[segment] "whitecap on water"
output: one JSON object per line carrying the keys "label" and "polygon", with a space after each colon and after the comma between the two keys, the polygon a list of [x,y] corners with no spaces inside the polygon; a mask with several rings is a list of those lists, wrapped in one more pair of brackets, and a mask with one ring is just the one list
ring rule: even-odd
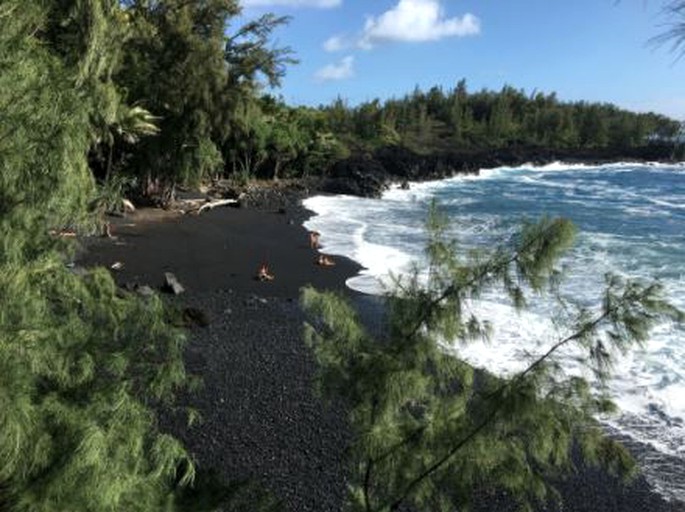
{"label": "whitecap on water", "polygon": [[[368,293],[381,293],[388,272],[400,273],[409,268],[410,261],[423,257],[422,228],[429,200],[439,196],[451,219],[460,248],[485,247],[509,235],[516,226],[513,216],[531,218],[545,212],[545,208],[554,206],[554,213],[571,217],[580,224],[580,235],[571,256],[561,263],[569,271],[563,292],[585,305],[597,304],[606,271],[627,277],[660,277],[674,304],[685,309],[685,227],[678,224],[685,200],[685,166],[643,165],[628,163],[605,166],[572,165],[557,163],[541,167],[500,168],[481,171],[480,176],[457,177],[447,180],[410,185],[409,191],[398,187],[385,192],[381,200],[340,197],[316,197],[305,200],[305,206],[317,213],[305,225],[320,232],[325,251],[350,257],[367,268],[347,282],[349,287]],[[652,455],[641,461],[651,482],[675,496],[685,500],[685,362],[685,331],[667,324],[658,326],[646,346],[621,357],[610,388],[623,414],[604,420],[622,434],[651,447],[661,458]],[[531,310],[520,315],[493,296],[471,305],[478,316],[494,321],[495,335],[491,344],[444,345],[475,364],[506,375],[522,368],[531,353],[539,352],[558,336],[557,327],[547,320],[550,310],[543,302],[534,302]],[[565,354],[569,371],[581,371],[573,365],[574,353]],[[680,473],[672,469],[680,464]],[[674,176],[679,180],[674,189]],[[515,197],[517,189],[523,197]]]}

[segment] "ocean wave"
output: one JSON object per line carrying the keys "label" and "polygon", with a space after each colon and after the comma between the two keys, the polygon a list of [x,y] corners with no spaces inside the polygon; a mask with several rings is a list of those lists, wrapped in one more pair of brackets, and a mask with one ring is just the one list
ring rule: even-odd
{"label": "ocean wave", "polygon": [[[677,172],[685,172],[685,162],[671,163],[667,164],[656,162],[643,163],[631,162],[620,162],[609,164],[577,164],[558,161],[549,164],[539,165],[529,163],[516,166],[504,166],[479,169],[478,174],[470,174],[458,175],[444,179],[415,182],[410,182],[406,185],[394,184],[381,195],[383,199],[400,201],[425,202],[433,197],[441,190],[452,188],[456,184],[499,179],[505,177],[511,177],[521,173],[565,173],[569,171],[579,171],[583,174],[594,173],[605,173],[609,170],[615,173],[630,172],[638,168],[652,172],[672,171]],[[543,181],[533,176],[528,175],[518,178],[522,181],[538,185],[543,185],[571,189],[579,185],[558,183]],[[621,189],[616,189],[604,191],[608,195]]]}
{"label": "ocean wave", "polygon": [[[484,170],[480,175],[410,185],[410,189],[391,188],[380,200],[329,197],[308,199],[304,205],[317,213],[306,225],[321,232],[325,250],[345,255],[360,262],[366,269],[348,281],[348,287],[367,293],[382,294],[388,282],[388,274],[406,272],[412,260],[422,259],[422,228],[429,200],[438,197],[451,221],[451,229],[462,255],[474,248],[488,248],[517,229],[517,217],[535,217],[544,213],[573,217],[580,224],[581,232],[569,257],[560,262],[567,274],[562,290],[563,295],[586,307],[597,303],[606,272],[647,281],[658,277],[676,306],[685,308],[685,243],[680,212],[685,206],[685,183],[673,181],[674,170],[681,181],[685,165],[639,165],[627,162],[608,166],[571,165],[558,163],[540,167],[528,166]],[[620,432],[652,447],[685,465],[685,332],[671,324],[658,325],[646,346],[618,357],[618,372],[609,387],[622,412],[621,416],[605,420]],[[475,364],[507,376],[521,369],[531,357],[559,336],[559,327],[547,319],[555,315],[549,304],[533,298],[530,310],[519,315],[496,296],[487,296],[470,306],[480,318],[493,320],[497,351],[484,342],[457,346],[444,340],[444,347]],[[685,471],[678,480],[665,474],[662,462],[646,461],[652,482],[663,487],[685,487]],[[578,353],[564,353],[564,366],[570,372],[583,370],[573,362]]]}
{"label": "ocean wave", "polygon": [[677,204],[674,202],[663,199],[653,198],[655,197],[644,196],[644,199],[654,204],[661,206],[665,206],[669,208],[685,210],[685,204]]}
{"label": "ocean wave", "polygon": [[594,171],[598,170],[603,171],[609,170],[617,172],[631,171],[636,168],[641,168],[651,170],[656,170],[685,169],[685,162],[664,163],[658,162],[633,162],[629,161],[604,164],[585,164],[569,163],[562,161],[557,161],[549,164],[539,165],[526,165],[522,167],[539,171],[583,171],[587,170]]}

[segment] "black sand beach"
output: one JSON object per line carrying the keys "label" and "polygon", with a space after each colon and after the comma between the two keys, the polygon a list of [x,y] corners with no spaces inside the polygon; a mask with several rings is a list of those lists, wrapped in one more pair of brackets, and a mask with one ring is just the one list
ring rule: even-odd
{"label": "black sand beach", "polygon": [[[79,264],[108,266],[121,261],[123,268],[112,273],[120,286],[148,285],[159,290],[166,272],[173,272],[187,291],[172,301],[203,310],[211,320],[208,328],[195,327],[190,333],[185,359],[189,373],[202,377],[203,389],[192,395],[182,397],[182,405],[190,405],[201,413],[203,422],[188,429],[181,418],[163,417],[164,426],[181,438],[197,460],[198,470],[216,470],[228,480],[254,478],[282,502],[284,511],[339,511],[346,491],[344,453],[349,437],[344,425],[344,413],[340,408],[324,406],[313,394],[314,363],[301,339],[303,316],[298,305],[299,289],[307,283],[320,288],[345,291],[344,280],[357,272],[359,266],[348,260],[335,258],[336,266],[323,268],[314,263],[317,252],[310,248],[308,235],[301,225],[306,213],[300,208],[286,214],[262,210],[225,208],[194,216],[181,216],[152,211],[138,213],[126,219],[113,219],[112,229],[115,239],[93,239]],[[254,278],[262,262],[267,262],[276,279],[270,282],[260,282]]]}
{"label": "black sand beach", "polygon": [[[203,310],[209,316],[209,326],[191,328],[186,356],[188,371],[203,378],[204,386],[196,393],[182,397],[182,403],[198,409],[204,421],[190,428],[175,418],[163,417],[163,427],[181,438],[195,458],[200,470],[214,469],[227,479],[254,478],[280,500],[284,511],[341,511],[345,490],[345,449],[350,440],[342,407],[326,407],[312,392],[315,365],[300,335],[303,317],[297,302],[300,288],[307,284],[350,294],[343,282],[360,268],[355,263],[336,257],[337,266],[325,269],[313,264],[316,255],[301,224],[307,213],[294,205],[281,213],[252,209],[219,209],[197,216],[151,215],[159,220],[142,220],[147,216],[142,212],[113,223],[114,239],[92,240],[78,264],[110,266],[120,261],[124,268],[112,272],[120,286],[147,285],[158,289],[166,272],[173,272],[187,290],[174,301]],[[585,469],[560,484],[564,507],[539,510],[642,512],[675,512],[685,510],[682,505],[663,501],[641,477],[627,487],[600,470]],[[481,495],[474,509],[484,511],[515,510],[503,496]],[[276,277],[271,283],[253,279],[262,261],[267,263]],[[364,299],[357,296],[357,302],[364,305]]]}
{"label": "black sand beach", "polygon": [[[108,267],[119,260],[124,267],[114,274],[118,284],[160,286],[166,272],[173,272],[191,296],[219,290],[233,290],[239,294],[256,294],[262,296],[297,299],[302,286],[309,283],[318,288],[343,289],[345,279],[355,274],[360,267],[351,261],[337,258],[335,267],[324,268],[313,263],[318,253],[310,248],[307,234],[301,225],[305,214],[302,208],[283,213],[246,208],[221,208],[198,215],[161,214],[157,212],[145,212],[123,219],[116,219],[112,224],[113,240],[104,239],[95,243],[95,247],[84,256],[86,265],[98,264]],[[272,282],[260,282],[254,278],[262,263],[267,263],[275,278]],[[140,222],[138,216],[147,220]]]}

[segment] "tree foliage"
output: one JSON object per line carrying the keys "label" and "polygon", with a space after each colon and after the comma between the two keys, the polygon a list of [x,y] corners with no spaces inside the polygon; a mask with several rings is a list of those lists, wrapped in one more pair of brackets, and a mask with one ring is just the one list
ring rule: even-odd
{"label": "tree foliage", "polygon": [[[87,206],[95,188],[88,161],[94,115],[91,87],[84,78],[84,69],[95,66],[90,57],[69,60],[44,41],[66,38],[78,48],[68,23],[60,23],[61,35],[51,35],[54,11],[44,8],[47,3],[9,0],[0,5],[0,103],[3,121],[0,125],[0,419],[0,507],[4,510],[47,511],[76,510],[174,510],[179,488],[192,482],[195,468],[179,442],[160,431],[150,403],[170,400],[175,390],[187,383],[181,355],[183,337],[165,321],[164,305],[156,298],[144,300],[122,295],[104,269],[77,276],[64,265],[72,249],[50,232],[66,226],[80,227],[88,220]],[[74,2],[74,9],[94,7],[95,2]]]}
{"label": "tree foliage", "polygon": [[341,138],[347,137],[363,146],[372,147],[387,144],[388,133],[395,134],[394,143],[403,145],[421,152],[452,149],[477,148],[539,147],[553,149],[611,148],[617,150],[643,146],[649,142],[649,137],[659,140],[670,140],[679,130],[679,123],[664,116],[651,113],[639,114],[626,111],[610,104],[560,101],[555,94],[530,93],[506,85],[499,91],[484,90],[468,92],[465,80],[460,80],[455,87],[447,90],[435,86],[426,92],[417,88],[410,94],[398,99],[390,99],[382,103],[377,98],[351,108],[339,100],[328,106],[319,107],[326,117],[328,127]]}
{"label": "tree foliage", "polygon": [[32,241],[29,235],[20,245],[17,240],[43,222],[43,231],[51,227],[77,221],[82,218],[93,184],[86,158],[89,145],[89,109],[74,90],[74,79],[59,59],[44,49],[39,40],[31,35],[45,26],[45,13],[34,3],[20,7],[18,2],[4,2],[0,12],[1,33],[0,38],[0,65],[3,71],[0,75],[0,105],[3,121],[0,125],[0,209],[3,234],[2,239],[6,244],[2,256],[3,260],[20,258],[19,250],[29,247],[34,250],[44,236]]}
{"label": "tree foliage", "polygon": [[[155,408],[174,409],[174,393],[195,383],[185,372],[182,356],[184,335],[171,324],[172,314],[157,296],[144,299],[119,290],[106,270],[78,271],[68,268],[75,248],[61,235],[62,230],[89,232],[97,225],[96,213],[132,178],[169,187],[222,171],[222,150],[237,105],[255,101],[261,71],[276,82],[284,53],[267,62],[266,36],[281,20],[271,19],[251,24],[240,36],[245,43],[256,33],[252,46],[232,48],[223,34],[229,19],[238,13],[237,1],[221,0],[206,2],[89,0],[1,1],[0,6],[0,326],[0,509],[15,511],[214,510],[219,503],[229,501],[228,510],[244,510],[249,502],[257,510],[274,509],[273,501],[251,485],[229,485],[204,476],[196,483],[194,463],[179,441],[159,429]],[[95,178],[106,179],[98,193]]]}
{"label": "tree foliage", "polygon": [[[559,312],[569,311],[570,306],[557,296],[560,273],[556,264],[573,242],[574,226],[562,219],[546,219],[526,226],[514,237],[489,253],[463,259],[445,236],[440,216],[431,216],[426,269],[417,269],[410,277],[398,279],[386,297],[387,309],[382,335],[370,336],[347,301],[336,294],[305,289],[302,303],[315,320],[306,327],[306,335],[320,365],[318,388],[324,396],[347,404],[355,437],[350,453],[352,476],[348,504],[351,511],[394,511],[407,504],[419,510],[451,510],[467,508],[474,489],[486,487],[505,490],[524,507],[558,497],[548,478],[573,470],[572,448],[579,445],[587,461],[600,463],[621,474],[629,474],[634,464],[624,448],[603,434],[593,415],[610,411],[613,406],[602,385],[596,390],[582,377],[566,374],[557,354],[570,344],[580,348],[584,365],[601,384],[608,378],[613,354],[645,341],[651,326],[663,319],[683,319],[682,314],[663,300],[661,286],[607,277],[607,286],[593,307],[579,308],[576,315],[564,314],[566,323],[559,339],[550,340],[549,350],[533,358],[525,370],[509,377],[496,377],[472,367],[459,358],[459,345],[490,334],[489,326],[471,313],[470,303],[487,291],[499,290],[517,310],[525,307],[528,294],[549,294],[550,300],[560,300]],[[456,343],[454,351],[445,349],[443,342]]]}
{"label": "tree foliage", "polygon": [[223,172],[225,160],[228,164],[238,144],[252,144],[253,132],[244,128],[262,120],[253,117],[261,76],[270,84],[277,85],[284,71],[284,65],[291,61],[289,49],[271,49],[267,46],[270,32],[287,20],[268,15],[234,30],[230,23],[240,11],[237,0],[215,0],[208,2],[189,2],[181,0],[155,2],[132,0],[124,3],[123,12],[129,21],[131,35],[125,44],[123,62],[114,78],[129,104],[139,104],[159,118],[160,132],[156,137],[147,138],[135,148],[131,167],[146,183],[159,182],[163,188],[170,189],[177,183],[193,183]]}
{"label": "tree foliage", "polygon": [[608,104],[561,102],[555,94],[527,93],[506,85],[499,91],[469,91],[463,79],[451,89],[436,87],[383,101],[376,99],[351,107],[342,99],[318,108],[292,107],[263,93],[266,86],[278,87],[288,65],[296,62],[290,48],[273,47],[269,38],[289,19],[268,14],[240,25],[236,22],[241,9],[238,0],[187,1],[183,0],[52,0],[38,4],[46,19],[35,38],[50,47],[55,57],[72,70],[90,125],[89,165],[93,174],[111,190],[110,181],[132,183],[143,194],[159,196],[163,201],[173,198],[176,184],[191,185],[219,176],[274,178],[321,174],[347,155],[390,146],[403,146],[420,153],[492,148],[609,149],[617,153],[657,141],[671,141],[680,125],[660,115],[631,113]]}
{"label": "tree foliage", "polygon": [[685,43],[685,3],[681,0],[668,0],[663,7],[663,15],[666,20],[667,30],[653,38],[652,42],[659,45],[664,44],[671,45],[671,49],[680,57],[682,57]]}

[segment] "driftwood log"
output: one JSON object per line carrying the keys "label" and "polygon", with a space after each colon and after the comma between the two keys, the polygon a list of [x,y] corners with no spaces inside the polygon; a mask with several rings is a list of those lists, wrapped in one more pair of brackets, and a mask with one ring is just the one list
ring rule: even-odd
{"label": "driftwood log", "polygon": [[209,210],[223,206],[234,205],[238,203],[238,199],[221,199],[217,200],[197,199],[187,199],[178,202],[179,210],[184,214],[193,214],[198,215],[207,210]]}
{"label": "driftwood log", "polygon": [[237,199],[220,199],[222,200],[211,201],[206,203],[199,207],[199,209],[194,213],[199,214],[206,210],[210,210],[216,207],[231,205],[239,203]]}

